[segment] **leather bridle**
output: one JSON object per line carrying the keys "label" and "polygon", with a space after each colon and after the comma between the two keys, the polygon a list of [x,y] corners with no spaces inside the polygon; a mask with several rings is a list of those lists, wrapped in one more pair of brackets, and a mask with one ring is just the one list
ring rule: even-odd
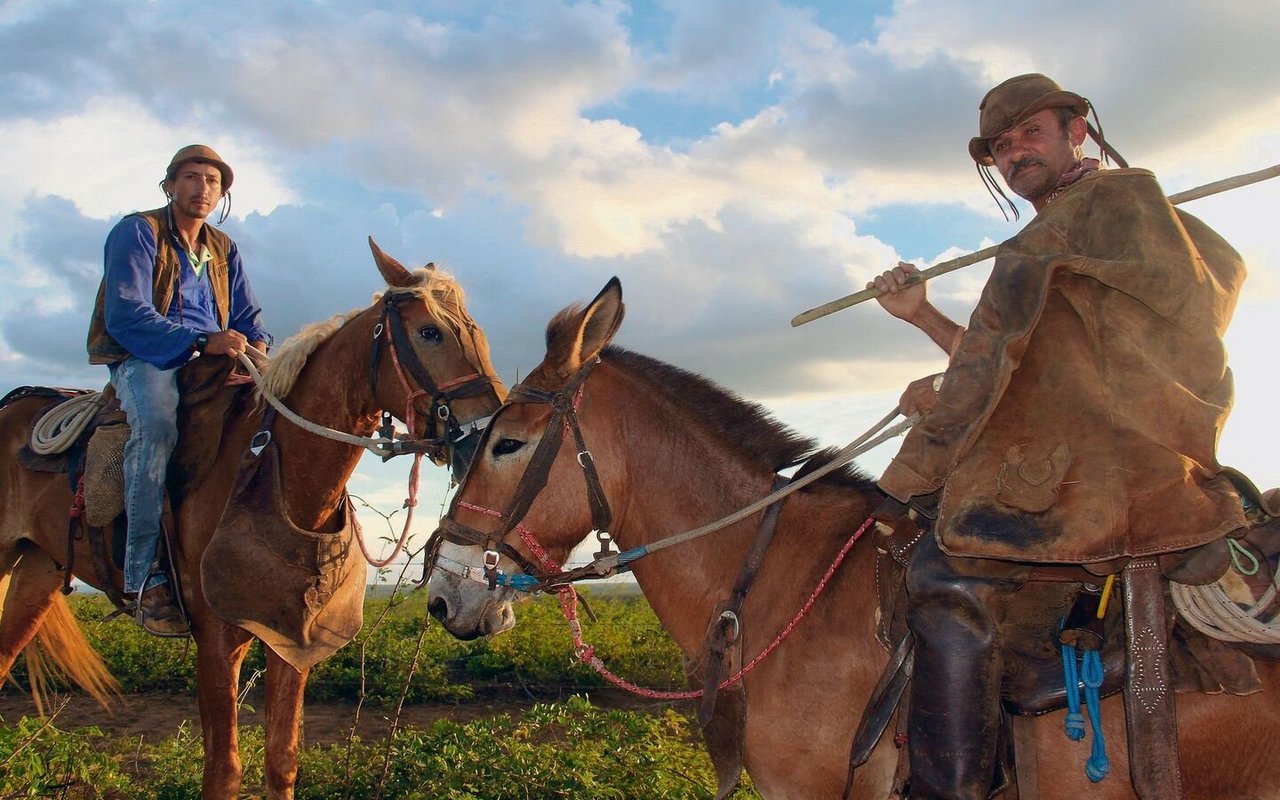
{"label": "leather bridle", "polygon": [[[440,521],[436,535],[452,543],[483,548],[484,576],[492,590],[497,587],[499,557],[504,555],[513,560],[526,574],[543,580],[560,573],[560,567],[548,557],[536,539],[521,523],[538,495],[546,485],[550,472],[565,438],[572,431],[578,451],[576,460],[583,470],[593,525],[603,552],[607,552],[612,539],[609,530],[612,514],[591,454],[586,446],[577,415],[584,383],[600,358],[588,360],[559,390],[551,391],[523,384],[512,387],[504,404],[494,416],[514,404],[545,404],[552,409],[544,431],[506,509],[499,514],[461,502],[462,487],[455,496],[450,510]],[[453,518],[458,505],[499,517],[501,522],[496,531],[483,532],[458,522]],[[504,541],[514,529],[540,563],[534,563]],[[427,547],[432,557],[438,553],[438,539],[435,547]],[[491,426],[480,443],[483,448]],[[434,559],[429,556],[428,573]]]}
{"label": "leather bridle", "polygon": [[[387,340],[389,352],[397,375],[407,394],[404,421],[409,428],[409,436],[413,437],[415,400],[424,395],[430,397],[427,426],[422,439],[399,439],[387,447],[383,456],[384,461],[394,456],[409,453],[424,453],[438,463],[448,463],[449,457],[463,440],[486,427],[492,416],[459,425],[449,405],[454,400],[476,396],[487,390],[491,391],[494,378],[478,371],[438,386],[419,358],[409,339],[397,303],[409,295],[387,291],[384,296],[380,318],[374,329],[369,377],[371,394],[376,396],[378,371],[383,339]],[[380,434],[389,439],[393,437],[391,413],[383,410]],[[404,374],[406,370],[419,388],[413,390]]]}

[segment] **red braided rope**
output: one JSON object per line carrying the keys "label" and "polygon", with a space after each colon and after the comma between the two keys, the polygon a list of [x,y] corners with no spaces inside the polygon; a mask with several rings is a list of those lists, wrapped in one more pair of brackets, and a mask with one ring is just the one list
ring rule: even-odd
{"label": "red braided rope", "polygon": [[[594,648],[583,641],[580,624],[576,613],[577,599],[570,586],[559,589],[561,606],[573,632],[575,649],[575,656],[615,686],[644,697],[654,699],[693,699],[704,695],[702,690],[674,692],[645,689],[621,678],[610,672],[599,658],[594,655]],[[823,592],[848,553],[857,541],[875,521],[869,516],[842,548],[806,601],[792,619],[779,633],[774,640],[741,669],[717,685],[721,689],[725,689],[741,680],[779,646],[791,633],[806,615]],[[571,594],[571,600],[566,603],[565,594]]]}
{"label": "red braided rope", "polygon": [[[526,546],[539,564],[550,573],[562,573],[562,566],[550,557],[530,530],[521,523],[517,523],[515,529],[521,540]],[[502,512],[475,505],[466,501],[458,500],[458,506],[489,516],[502,517]]]}
{"label": "red braided rope", "polygon": [[[563,586],[556,590],[562,611],[571,629],[575,657],[617,687],[646,698],[666,700],[693,699],[703,695],[703,690],[685,691],[666,691],[643,688],[612,673],[595,654],[594,647],[585,642],[577,613],[578,597],[572,586]],[[775,650],[788,637],[807,614],[823,592],[849,552],[875,520],[869,516],[845,543],[803,605],[773,641],[740,670],[719,684],[719,689],[725,689],[741,680]],[[545,550],[529,530],[520,523],[515,527],[521,539],[545,569],[560,572],[560,566],[546,554]],[[481,514],[500,517],[502,512],[459,500],[458,505]]]}
{"label": "red braided rope", "polygon": [[[408,483],[408,495],[402,507],[408,509],[399,539],[391,555],[384,559],[375,559],[371,554],[364,540],[363,533],[358,521],[355,522],[355,537],[366,560],[371,566],[380,569],[390,564],[402,551],[408,539],[416,503],[422,453],[415,453]],[[415,428],[416,414],[413,402],[417,396],[427,394],[423,389],[414,390],[409,384],[400,363],[389,326],[384,328],[396,374],[407,395],[406,402],[405,423],[411,435]]]}

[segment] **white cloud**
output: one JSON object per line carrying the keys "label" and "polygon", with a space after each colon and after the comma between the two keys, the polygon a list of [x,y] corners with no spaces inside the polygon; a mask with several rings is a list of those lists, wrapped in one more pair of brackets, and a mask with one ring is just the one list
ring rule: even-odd
{"label": "white cloud", "polygon": [[[1280,161],[1280,75],[1270,65],[1280,41],[1280,18],[1266,2],[1192,3],[1175,15],[1159,4],[1034,3],[1002,8],[998,18],[947,0],[896,2],[865,41],[822,29],[821,15],[795,3],[728,1],[631,10],[618,2],[462,4],[423,11],[397,4],[352,10],[324,4],[32,3],[7,5],[0,20],[0,264],[9,292],[0,301],[0,375],[83,376],[83,328],[106,225],[122,212],[159,204],[155,181],[178,145],[206,140],[236,167],[235,217],[228,226],[251,258],[250,270],[277,334],[363,303],[376,285],[363,239],[371,232],[397,258],[456,262],[502,369],[531,368],[540,355],[539,331],[558,307],[591,296],[611,273],[623,277],[630,311],[620,341],[706,373],[746,394],[832,398],[889,389],[934,357],[931,345],[869,305],[796,330],[786,324],[793,314],[856,289],[901,255],[932,262],[1011,233],[977,180],[965,150],[983,91],[1011,73],[1039,69],[1096,100],[1109,136],[1134,163],[1154,167],[1170,191]],[[1189,206],[1226,235],[1252,262],[1240,311],[1275,320],[1280,291],[1280,255],[1269,216],[1280,200],[1260,186]],[[871,237],[873,215],[889,207],[941,216],[949,209],[966,212],[975,230],[945,238]],[[939,281],[931,291],[953,316],[967,317],[986,271],[977,266]],[[173,52],[200,30],[220,32],[198,69],[174,69]],[[1248,375],[1273,359],[1246,343],[1233,346],[1242,391],[1258,392]],[[709,108],[696,136],[655,135],[672,118]],[[631,102],[639,109],[613,119],[598,109]],[[646,12],[661,17],[651,30],[637,30]]]}
{"label": "white cloud", "polygon": [[[186,124],[165,124],[131,98],[102,97],[93,99],[81,112],[38,120],[27,118],[0,120],[0,141],[6,141],[6,158],[0,162],[0,218],[11,231],[17,211],[29,196],[52,195],[70,199],[83,215],[104,220],[135,209],[156,207],[165,201],[157,185],[177,147],[198,142],[210,145],[232,166],[236,177],[233,186],[234,212],[240,216],[251,212],[268,213],[276,206],[295,201],[295,196],[269,164],[269,158],[257,145]],[[252,184],[253,189],[242,194],[237,188]]]}

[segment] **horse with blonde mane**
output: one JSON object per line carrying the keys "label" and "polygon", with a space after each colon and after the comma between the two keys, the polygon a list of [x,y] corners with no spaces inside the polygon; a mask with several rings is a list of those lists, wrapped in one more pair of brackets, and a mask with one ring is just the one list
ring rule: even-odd
{"label": "horse with blonde mane", "polygon": [[[372,435],[384,410],[415,421],[409,435],[422,442],[445,416],[462,426],[488,419],[506,394],[491,365],[485,337],[466,310],[462,290],[453,278],[429,265],[411,272],[369,240],[375,262],[388,287],[370,306],[303,329],[281,347],[265,371],[265,388],[305,420],[358,436]],[[27,396],[0,408],[0,436],[6,456],[0,522],[0,577],[4,578],[0,615],[0,677],[4,677],[25,647],[39,703],[41,650],[77,685],[106,706],[116,692],[116,684],[73,620],[60,590],[68,562],[79,579],[99,589],[122,585],[121,573],[99,574],[85,536],[76,536],[74,551],[69,554],[67,511],[74,501],[65,474],[29,471],[18,464],[34,419],[50,405],[48,396]],[[197,690],[204,744],[203,798],[239,798],[242,772],[237,733],[237,698],[240,666],[255,636],[215,614],[206,596],[209,589],[226,590],[202,580],[202,560],[224,514],[236,506],[233,486],[241,459],[264,419],[263,405],[238,386],[219,390],[235,393],[225,425],[210,446],[215,455],[206,475],[177,501],[173,513],[177,531],[175,560],[197,650]],[[337,532],[351,512],[344,487],[365,449],[351,443],[329,440],[279,419],[270,430],[277,456],[278,507],[269,511],[303,532]],[[268,646],[265,679],[266,795],[271,798],[293,798],[297,770],[298,728],[309,665],[300,670]],[[347,537],[345,555],[358,597],[363,598],[365,565]],[[434,444],[433,458],[448,458],[453,442]],[[358,604],[346,629],[359,630]]]}
{"label": "horse with blonde mane", "polygon": [[[610,345],[624,312],[616,278],[588,306],[565,309],[547,326],[547,356],[512,393],[494,419],[440,529],[439,561],[429,580],[429,609],[453,635],[466,639],[509,629],[518,592],[487,576],[549,575],[590,532],[601,500],[612,510],[611,534],[626,555],[644,551],[664,537],[720,519],[770,493],[777,470],[815,448],[761,410],[689,372]],[[875,536],[853,537],[884,499],[872,480],[854,470],[836,471],[784,499],[774,536],[740,612],[740,656],[723,675],[777,645],[733,687],[740,703],[726,731],[713,716],[708,738],[725,797],[744,766],[759,794],[772,800],[842,797],[855,730],[889,657],[877,639],[878,609]],[[1252,696],[1180,694],[1176,700],[1185,799],[1280,797],[1280,760],[1273,757],[1280,732],[1280,664],[1257,661],[1263,693]],[[634,577],[695,676],[706,662],[706,641],[753,545],[763,510],[716,533],[651,551],[632,562]],[[1064,737],[1064,710],[1029,719],[1038,766],[1035,786],[1024,784],[1022,796],[1050,800],[1135,798],[1129,781],[1123,699],[1116,694],[1101,701],[1101,719],[1112,761],[1111,776],[1095,785],[1082,769],[1090,747]],[[892,735],[885,735],[856,774],[850,797],[894,797],[898,759]],[[788,637],[776,642],[846,547],[844,562]],[[1016,784],[1001,796],[1019,797]]]}

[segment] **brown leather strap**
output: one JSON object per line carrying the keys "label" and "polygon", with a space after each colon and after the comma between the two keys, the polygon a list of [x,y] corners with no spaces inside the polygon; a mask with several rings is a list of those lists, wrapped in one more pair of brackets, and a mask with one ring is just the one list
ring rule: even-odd
{"label": "brown leather strap", "polygon": [[[741,641],[741,611],[774,535],[783,502],[779,501],[770,505],[764,513],[751,549],[748,553],[731,594],[708,629],[707,640],[707,658],[703,679],[703,694],[699,712],[699,724],[705,729],[711,722],[715,709],[718,690],[724,671],[725,654],[730,646]],[[783,487],[790,481],[779,475],[775,479],[771,493]]]}
{"label": "brown leather strap", "polygon": [[[95,572],[98,578],[98,584],[117,609],[125,613],[131,613],[120,588],[114,580],[114,571],[109,561],[106,550],[104,533],[102,528],[90,525],[87,530],[87,538]],[[118,526],[115,535],[121,535],[122,526]]]}
{"label": "brown leather strap", "polygon": [[898,709],[911,678],[914,666],[914,638],[908,631],[895,647],[885,668],[864,709],[851,749],[844,797],[849,797],[852,788],[855,770],[867,762]]}
{"label": "brown leather strap", "polygon": [[73,502],[68,512],[67,555],[63,569],[64,575],[61,590],[64,595],[72,594],[73,589],[71,585],[74,575],[75,549],[75,542],[83,529],[85,508],[84,499],[84,475],[81,471],[73,480]]}
{"label": "brown leather strap", "polygon": [[67,556],[63,570],[64,574],[61,590],[64,595],[72,594],[73,589],[71,585],[74,576],[75,546],[75,541],[82,525],[82,514],[73,514],[69,516],[67,539]]}
{"label": "brown leather strap", "polygon": [[1123,572],[1127,644],[1125,704],[1130,756],[1130,775],[1136,793],[1144,800],[1179,800],[1183,795],[1179,763],[1175,702],[1170,673],[1163,584],[1157,558],[1147,557],[1132,560]]}
{"label": "brown leather strap", "polygon": [[1010,720],[1012,732],[1018,800],[1039,800],[1038,751],[1035,734],[1036,717],[1010,715]]}

